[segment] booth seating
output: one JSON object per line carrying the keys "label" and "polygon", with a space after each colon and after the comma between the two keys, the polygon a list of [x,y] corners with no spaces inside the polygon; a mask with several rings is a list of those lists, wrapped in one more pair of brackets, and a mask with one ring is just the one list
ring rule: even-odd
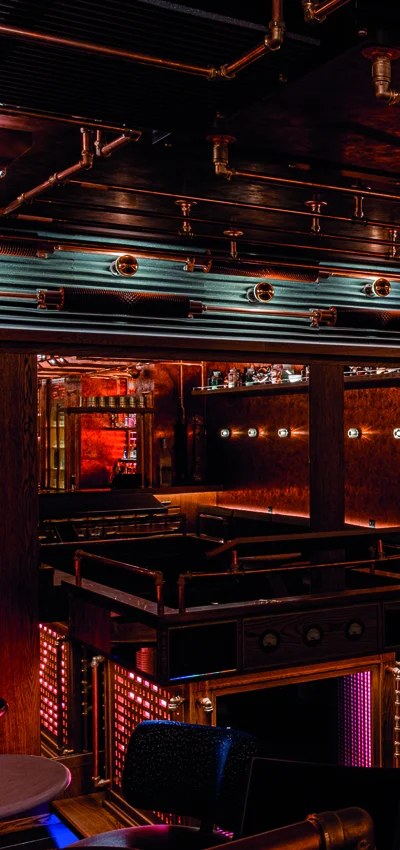
{"label": "booth seating", "polygon": [[252,758],[259,753],[259,743],[252,736],[228,729],[167,721],[145,721],[134,729],[127,749],[123,778],[123,791],[126,801],[135,808],[147,811],[159,811],[200,820],[200,827],[156,825],[128,828],[105,833],[85,839],[75,844],[74,848],[101,847],[139,848],[145,850],[164,848],[171,850],[202,850],[227,841],[230,835],[214,831],[215,823],[223,830],[239,836],[243,814],[243,809]]}

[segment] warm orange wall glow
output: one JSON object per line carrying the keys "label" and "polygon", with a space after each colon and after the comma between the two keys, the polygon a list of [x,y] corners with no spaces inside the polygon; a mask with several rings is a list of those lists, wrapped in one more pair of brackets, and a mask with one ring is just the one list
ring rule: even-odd
{"label": "warm orange wall glow", "polygon": [[[208,475],[219,478],[227,490],[218,496],[218,504],[266,510],[270,504],[277,513],[308,516],[309,512],[308,415],[308,395],[275,395],[271,392],[259,397],[218,396],[208,402],[208,439],[211,468]],[[400,387],[357,390],[345,390],[345,436],[350,426],[362,429],[361,439],[345,439],[346,522],[368,525],[369,519],[374,519],[377,527],[400,525],[399,473],[400,469],[400,441],[393,438],[393,429],[400,426]],[[240,436],[227,440],[217,438],[220,427],[227,427]],[[291,438],[281,439],[277,437],[277,427],[290,427]],[[260,435],[255,439],[247,439],[247,427],[259,427]]]}

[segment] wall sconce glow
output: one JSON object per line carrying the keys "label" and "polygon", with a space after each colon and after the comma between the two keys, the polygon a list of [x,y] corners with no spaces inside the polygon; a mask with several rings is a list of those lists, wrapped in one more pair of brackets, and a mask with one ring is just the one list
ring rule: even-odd
{"label": "wall sconce glow", "polygon": [[351,438],[361,438],[362,434],[361,430],[357,428],[350,428],[348,431],[348,437]]}
{"label": "wall sconce glow", "polygon": [[400,439],[400,428],[398,427],[393,430],[393,437],[396,439]]}
{"label": "wall sconce glow", "polygon": [[220,436],[223,438],[229,438],[231,435],[231,430],[227,428],[223,428],[220,432]]}
{"label": "wall sconce glow", "polygon": [[290,430],[286,428],[279,428],[278,431],[278,436],[281,438],[285,438],[290,437]]}
{"label": "wall sconce glow", "polygon": [[258,429],[254,427],[248,429],[248,437],[250,438],[254,438],[258,436]]}

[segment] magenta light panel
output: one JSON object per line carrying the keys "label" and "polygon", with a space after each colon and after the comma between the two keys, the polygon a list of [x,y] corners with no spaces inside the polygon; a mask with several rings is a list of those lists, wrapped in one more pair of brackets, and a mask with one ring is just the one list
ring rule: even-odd
{"label": "magenta light panel", "polygon": [[371,696],[371,671],[360,672],[339,678],[338,683],[339,764],[346,766],[372,767],[372,719]]}

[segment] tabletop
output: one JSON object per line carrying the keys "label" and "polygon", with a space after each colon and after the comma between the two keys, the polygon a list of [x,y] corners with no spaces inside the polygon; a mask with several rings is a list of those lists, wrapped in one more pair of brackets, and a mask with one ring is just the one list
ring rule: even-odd
{"label": "tabletop", "polygon": [[68,787],[71,777],[69,770],[57,760],[36,756],[18,755],[0,755],[0,819],[31,810],[40,805],[51,800]]}

